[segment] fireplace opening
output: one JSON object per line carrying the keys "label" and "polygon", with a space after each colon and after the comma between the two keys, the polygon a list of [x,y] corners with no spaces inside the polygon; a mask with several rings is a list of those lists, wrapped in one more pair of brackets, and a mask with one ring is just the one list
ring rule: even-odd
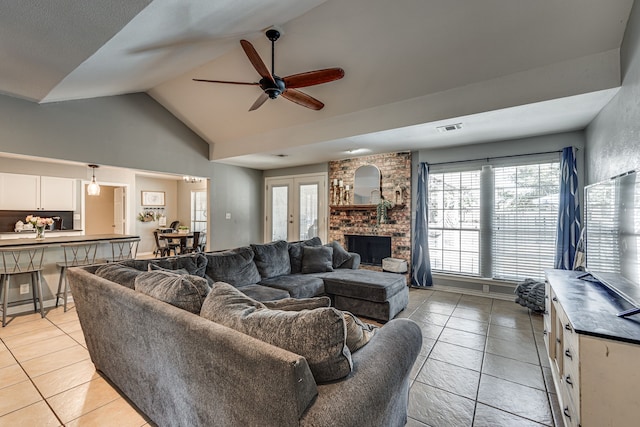
{"label": "fireplace opening", "polygon": [[349,252],[354,252],[359,254],[361,258],[361,263],[365,265],[382,266],[382,260],[385,258],[391,257],[391,237],[359,235],[345,235],[346,243]]}

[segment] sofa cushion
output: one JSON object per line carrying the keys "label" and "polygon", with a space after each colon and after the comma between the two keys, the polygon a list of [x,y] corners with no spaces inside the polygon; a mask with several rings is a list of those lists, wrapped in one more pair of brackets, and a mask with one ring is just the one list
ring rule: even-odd
{"label": "sofa cushion", "polygon": [[291,274],[297,274],[302,272],[302,268],[303,246],[321,246],[322,244],[321,239],[317,236],[307,240],[291,243],[289,243],[288,249],[289,253],[291,268]]}
{"label": "sofa cushion", "polygon": [[280,299],[290,298],[291,295],[285,290],[275,288],[258,284],[252,284],[238,287],[236,288],[249,297],[255,300],[263,302],[267,301],[282,300]]}
{"label": "sofa cushion", "polygon": [[262,303],[268,308],[288,311],[299,311],[307,309],[312,309],[331,306],[331,301],[329,297],[323,296],[324,297],[304,298],[287,298],[275,301],[267,301]]}
{"label": "sofa cushion", "polygon": [[332,247],[333,251],[332,260],[332,266],[334,269],[338,268],[351,258],[351,255],[344,249],[340,243],[335,240],[325,245],[326,246]]}
{"label": "sofa cushion", "polygon": [[400,292],[407,287],[405,276],[398,274],[366,270],[361,270],[337,269],[332,274],[324,276],[325,290],[329,294],[355,298],[368,301],[381,302],[386,302],[393,296]]}
{"label": "sofa cushion", "polygon": [[346,345],[346,330],[343,313],[333,308],[318,308],[313,310],[293,311],[271,310],[263,304],[248,297],[230,285],[218,281],[213,287],[202,307],[201,316],[301,356],[305,358],[317,382],[333,381],[350,374],[352,367],[351,353]]}
{"label": "sofa cushion", "polygon": [[347,338],[346,343],[352,354],[368,343],[378,328],[377,326],[363,322],[350,312],[343,312],[347,331]]}
{"label": "sofa cushion", "polygon": [[204,253],[207,259],[206,274],[213,282],[220,281],[225,282],[237,287],[258,283],[261,278],[257,268],[254,262],[254,253],[252,249],[247,246],[228,251],[211,253]]}
{"label": "sofa cushion", "polygon": [[148,263],[167,269],[172,270],[185,269],[189,274],[201,277],[204,277],[207,265],[207,258],[202,254],[189,254],[152,260]]}
{"label": "sofa cushion", "polygon": [[328,272],[333,271],[333,250],[331,247],[323,246],[305,246],[303,249],[302,270],[302,274]]}
{"label": "sofa cushion", "polygon": [[136,277],[143,272],[134,268],[118,263],[109,263],[99,267],[95,270],[95,274],[100,277],[119,284],[134,290]]}
{"label": "sofa cushion", "polygon": [[324,282],[321,278],[314,275],[290,274],[291,275],[280,276],[262,280],[259,285],[261,285],[283,290],[288,292],[289,296],[296,298],[309,298],[324,295],[325,293]]}
{"label": "sofa cushion", "polygon": [[288,243],[282,240],[265,244],[251,244],[254,254],[254,261],[262,278],[268,278],[290,274],[291,270],[288,248]]}
{"label": "sofa cushion", "polygon": [[183,275],[188,275],[189,273],[186,269],[182,268],[176,269],[170,269],[161,267],[156,264],[152,263],[148,263],[148,270],[146,271],[156,271],[154,270],[161,271],[169,272],[171,273]]}
{"label": "sofa cushion", "polygon": [[135,290],[165,302],[193,313],[198,314],[206,297],[210,290],[210,287],[206,279],[193,275],[172,273],[167,271],[155,270],[139,274],[135,280]]}

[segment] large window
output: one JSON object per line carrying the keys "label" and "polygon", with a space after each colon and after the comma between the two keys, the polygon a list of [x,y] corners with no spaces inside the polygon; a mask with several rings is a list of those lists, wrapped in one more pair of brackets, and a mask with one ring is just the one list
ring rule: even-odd
{"label": "large window", "polygon": [[437,271],[513,280],[528,278],[543,279],[544,269],[553,267],[559,191],[559,160],[555,159],[533,164],[489,166],[461,171],[437,171],[429,174],[429,247],[432,269]]}

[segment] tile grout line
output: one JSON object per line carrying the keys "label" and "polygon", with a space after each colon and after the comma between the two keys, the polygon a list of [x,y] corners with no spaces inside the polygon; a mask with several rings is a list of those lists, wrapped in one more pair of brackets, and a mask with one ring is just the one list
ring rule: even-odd
{"label": "tile grout line", "polygon": [[[40,390],[35,383],[32,378],[27,372],[24,368],[21,362],[17,359],[12,350],[8,347],[4,341],[4,339],[0,339],[11,354],[14,359],[20,368],[27,377],[29,381],[45,403],[59,423],[59,425],[64,426],[64,424]],[[12,413],[29,407],[38,402],[36,402],[29,405],[22,407],[3,415],[4,416]],[[48,320],[45,315],[45,320],[57,328],[61,329],[49,319]],[[62,332],[66,334],[63,330]]]}

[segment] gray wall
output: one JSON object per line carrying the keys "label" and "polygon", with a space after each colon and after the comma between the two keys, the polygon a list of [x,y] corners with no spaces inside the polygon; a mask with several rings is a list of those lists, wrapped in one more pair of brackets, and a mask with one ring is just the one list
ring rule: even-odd
{"label": "gray wall", "polygon": [[304,174],[319,173],[328,173],[328,163],[322,163],[318,164],[315,164],[296,167],[283,168],[267,170],[263,171],[263,178],[272,177],[287,176]]}
{"label": "gray wall", "polygon": [[595,183],[630,170],[640,169],[640,4],[635,3],[632,9],[621,49],[621,60],[622,86],[618,93],[587,128],[586,160],[587,164],[587,184]]}
{"label": "gray wall", "polygon": [[[145,93],[135,94],[47,104],[40,104],[0,95],[0,152],[26,155],[143,170],[198,176],[211,179],[209,240],[212,248],[229,248],[262,240],[262,172],[243,168],[212,163],[208,161],[209,145]],[[226,212],[232,212],[233,230],[223,216]]]}

